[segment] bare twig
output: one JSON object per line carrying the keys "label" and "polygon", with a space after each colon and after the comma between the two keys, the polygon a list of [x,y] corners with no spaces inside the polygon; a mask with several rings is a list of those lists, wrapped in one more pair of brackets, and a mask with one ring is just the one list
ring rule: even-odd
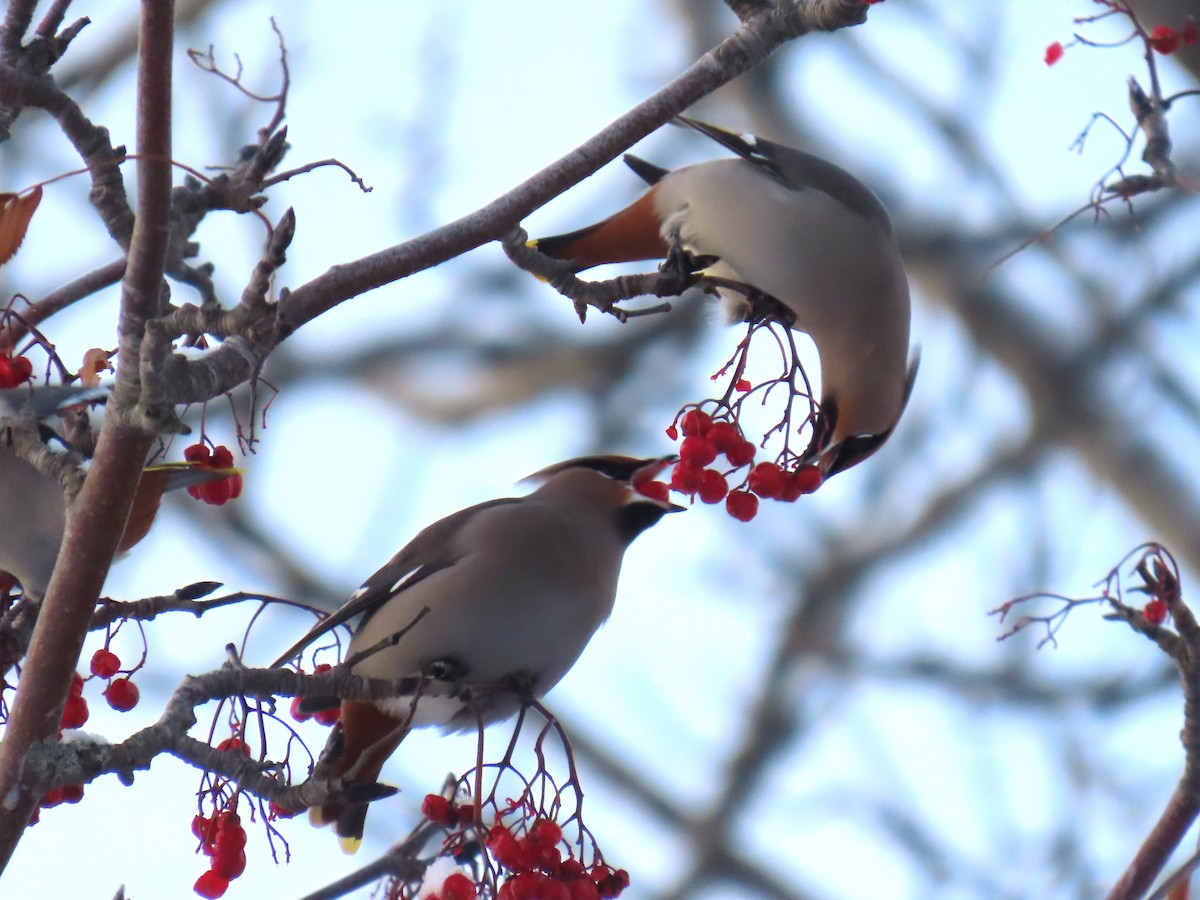
{"label": "bare twig", "polygon": [[420,879],[429,865],[429,860],[418,859],[417,855],[426,844],[439,833],[441,827],[425,819],[416,826],[408,836],[374,861],[327,885],[304,896],[301,900],[335,900],[353,891],[389,876],[406,881]]}

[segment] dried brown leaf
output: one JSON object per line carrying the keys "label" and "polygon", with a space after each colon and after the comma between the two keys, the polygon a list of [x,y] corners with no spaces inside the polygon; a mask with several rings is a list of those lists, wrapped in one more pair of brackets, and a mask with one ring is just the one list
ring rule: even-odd
{"label": "dried brown leaf", "polygon": [[40,184],[27,194],[21,195],[9,193],[0,193],[0,265],[4,264],[12,258],[24,239],[30,220],[42,197],[42,189]]}
{"label": "dried brown leaf", "polygon": [[99,385],[101,372],[113,372],[114,368],[109,361],[116,351],[107,351],[101,348],[92,348],[85,352],[82,364],[77,374],[83,387],[95,387]]}

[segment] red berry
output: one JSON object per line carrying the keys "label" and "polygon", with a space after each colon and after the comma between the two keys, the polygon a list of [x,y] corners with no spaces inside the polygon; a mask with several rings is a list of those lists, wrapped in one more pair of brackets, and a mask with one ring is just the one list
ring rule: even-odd
{"label": "red berry", "polygon": [[748,478],[748,489],[755,494],[765,499],[779,499],[784,491],[783,472],[778,465],[768,462],[763,462],[755,466],[751,471]]}
{"label": "red berry", "polygon": [[1181,40],[1180,35],[1176,30],[1168,26],[1160,25],[1153,28],[1149,37],[1149,42],[1152,48],[1157,52],[1164,55],[1170,55],[1178,49]]}
{"label": "red berry", "polygon": [[457,806],[445,797],[435,794],[427,794],[423,801],[421,808],[422,814],[432,822],[447,828],[451,828],[458,824],[459,816]]}
{"label": "red berry", "polygon": [[704,469],[698,492],[701,501],[707,504],[715,504],[726,498],[729,491],[726,479],[720,472],[714,469]]}
{"label": "red berry", "polygon": [[730,421],[716,421],[705,435],[715,447],[719,453],[725,453],[730,449],[740,444],[743,440],[740,430]]}
{"label": "red berry", "polygon": [[215,468],[232,468],[234,461],[233,455],[229,449],[223,445],[219,445],[213,448],[211,456],[211,465]]}
{"label": "red berry", "polygon": [[570,900],[570,893],[564,884],[553,880],[540,872],[527,871],[517,874],[505,884],[513,884],[511,896],[514,900]]}
{"label": "red berry", "polygon": [[40,799],[39,804],[41,808],[51,808],[58,805],[64,801],[64,793],[63,788],[59,787],[46,792]]}
{"label": "red berry", "polygon": [[89,711],[87,701],[80,695],[72,695],[67,698],[60,723],[60,727],[64,729],[73,729],[82,727],[89,719]]}
{"label": "red berry", "polygon": [[0,387],[5,389],[17,387],[30,379],[32,375],[32,364],[25,357],[16,357],[0,356]]}
{"label": "red berry", "polygon": [[230,476],[226,479],[229,485],[230,490],[229,499],[236,499],[241,496],[244,484],[243,474],[237,473]]}
{"label": "red berry", "polygon": [[453,873],[446,878],[441,887],[440,894],[442,900],[474,900],[478,895],[475,883],[461,873]]}
{"label": "red berry", "polygon": [[335,706],[331,708],[317,711],[313,714],[313,718],[318,724],[329,727],[337,723],[341,717],[341,710],[340,706]]}
{"label": "red berry", "polygon": [[72,785],[66,785],[60,788],[63,802],[72,804],[80,802],[83,797],[85,787],[81,784],[74,784]]}
{"label": "red berry", "polygon": [[90,665],[91,673],[96,676],[107,679],[116,674],[121,669],[121,662],[118,656],[104,647],[95,651],[91,658]]}
{"label": "red berry", "polygon": [[239,816],[234,812],[226,811],[218,814],[215,832],[214,849],[213,857],[229,857],[234,856],[245,847],[248,839],[245,829],[241,826]]}
{"label": "red berry", "polygon": [[288,819],[294,817],[300,813],[300,810],[290,809],[285,808],[272,801],[268,804],[269,820],[282,819]]}
{"label": "red berry", "polygon": [[234,852],[214,855],[211,871],[228,882],[243,874],[246,864],[246,856],[243,848]]}
{"label": "red berry", "polygon": [[249,745],[239,737],[234,736],[221,741],[216,748],[218,751],[239,753],[247,757],[251,757],[251,751]]}
{"label": "red berry", "polygon": [[229,887],[228,880],[221,877],[213,871],[209,870],[202,874],[195,883],[194,890],[199,896],[213,900],[222,897]]}
{"label": "red berry", "polygon": [[290,709],[290,713],[294,720],[298,722],[302,722],[312,718],[312,715],[301,711],[300,706],[302,702],[302,698],[296,696],[292,701]]}
{"label": "red berry", "polygon": [[1047,66],[1052,66],[1062,59],[1064,52],[1064,48],[1061,42],[1056,41],[1047,46],[1044,56],[1044,61]]}
{"label": "red berry", "polygon": [[533,866],[551,876],[557,878],[561,868],[562,856],[560,848],[556,846],[545,846],[533,844]]}
{"label": "red berry", "polygon": [[501,825],[496,825],[490,830],[486,845],[494,860],[500,865],[511,870],[518,861],[519,855],[519,846],[517,840],[508,829]]}
{"label": "red berry", "polygon": [[122,712],[132,710],[137,704],[140,697],[140,692],[135,683],[126,678],[119,678],[111,681],[103,694],[111,708]]}
{"label": "red berry", "polygon": [[747,522],[754,518],[758,509],[758,498],[749,492],[743,491],[733,491],[726,497],[726,509],[729,515],[740,521]]}
{"label": "red berry", "polygon": [[734,386],[736,391],[744,393],[750,391],[753,387],[750,381],[746,379],[739,379]]}
{"label": "red berry", "polygon": [[1185,22],[1181,32],[1181,37],[1184,43],[1189,45],[1197,43],[1200,39],[1200,31],[1198,31],[1197,24],[1195,17],[1189,16]]}
{"label": "red berry", "polygon": [[640,484],[637,488],[638,492],[647,497],[662,502],[667,502],[669,495],[669,487],[666,483],[657,481],[650,481]]}
{"label": "red berry", "polygon": [[712,441],[705,437],[691,436],[684,439],[680,447],[679,454],[682,462],[701,468],[709,465],[715,460],[718,452]]}
{"label": "red berry", "polygon": [[539,818],[529,830],[529,837],[536,844],[544,846],[555,846],[562,840],[563,835],[561,827],[555,822],[549,819]]}
{"label": "red berry", "polygon": [[190,462],[207,463],[211,456],[209,448],[202,442],[186,447],[183,452],[184,459]]}
{"label": "red berry", "polygon": [[682,432],[685,436],[701,436],[705,435],[713,423],[711,416],[698,409],[691,409],[683,415],[680,421]]}
{"label": "red berry", "polygon": [[69,690],[69,697],[78,697],[82,695],[84,684],[84,678],[77,672],[75,672],[72,677],[72,681]]}
{"label": "red berry", "polygon": [[673,424],[666,428],[665,433],[672,441],[678,440],[679,432],[677,426]]}
{"label": "red berry", "polygon": [[315,666],[313,674],[321,674],[328,671],[332,670],[333,667],[332,664],[326,663],[322,663]]}
{"label": "red berry", "polygon": [[675,490],[687,494],[693,494],[698,490],[701,482],[703,469],[681,461],[675,467],[672,473],[670,487]]}
{"label": "red berry", "polygon": [[1152,599],[1146,603],[1143,609],[1143,616],[1148,624],[1156,626],[1161,625],[1166,619],[1169,611],[1166,603],[1159,599]]}
{"label": "red berry", "polygon": [[207,842],[211,836],[212,824],[212,820],[199,814],[192,818],[191,829],[194,836],[201,841]]}
{"label": "red berry", "polygon": [[820,487],[824,479],[823,473],[819,466],[815,465],[808,465],[797,470],[792,474],[800,484],[801,493],[806,494],[812,493]]}
{"label": "red berry", "polygon": [[604,880],[597,885],[602,897],[607,898],[613,898],[617,897],[629,886],[630,882],[629,876],[627,870],[619,869],[606,876]]}
{"label": "red berry", "polygon": [[818,466],[810,465],[801,468],[793,472],[785,472],[782,477],[783,487],[779,499],[785,502],[793,502],[803,495],[814,492],[821,484],[823,480],[823,476]]}
{"label": "red berry", "polygon": [[228,477],[215,480],[199,486],[202,490],[200,499],[211,505],[220,506],[225,504],[232,496],[232,486]]}
{"label": "red berry", "polygon": [[746,465],[752,461],[757,449],[754,443],[744,439],[724,452],[731,466],[739,467]]}

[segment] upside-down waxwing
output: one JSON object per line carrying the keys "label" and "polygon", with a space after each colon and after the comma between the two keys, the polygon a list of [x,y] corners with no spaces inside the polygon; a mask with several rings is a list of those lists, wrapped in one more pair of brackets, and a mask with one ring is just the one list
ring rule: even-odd
{"label": "upside-down waxwing", "polygon": [[[11,450],[4,432],[0,430],[0,573],[8,573],[20,583],[23,591],[43,595],[55,566],[65,527],[67,507],[63,486],[54,478],[43,473]],[[211,481],[237,473],[236,469],[207,468],[190,462],[156,464],[144,470],[117,550],[122,553],[128,551],[146,535],[157,513],[162,496],[165,492]],[[0,417],[14,416],[26,405],[30,405],[39,420],[69,407],[103,398],[108,393],[105,389],[52,386],[0,390]]]}
{"label": "upside-down waxwing", "polygon": [[[812,337],[821,362],[821,403],[812,439],[803,461],[819,463],[827,477],[866,459],[887,440],[904,410],[916,371],[916,360],[908,362],[910,307],[908,283],[886,210],[870,189],[841,168],[811,154],[749,135],[735,133],[683,116],[678,119],[737,154],[737,158],[718,159],[669,171],[627,154],[625,161],[651,188],[631,205],[596,224],[571,233],[532,241],[540,252],[571,263],[575,272],[606,263],[665,258],[675,264],[682,259],[694,273],[741,283],[783,304],[794,318],[790,326]],[[728,287],[718,288],[731,322],[762,317],[761,299]]]}
{"label": "upside-down waxwing", "polygon": [[[513,685],[520,682],[539,698],[559,682],[612,611],[623,554],[632,540],[666,514],[683,508],[641,493],[637,490],[676,458],[637,459],[619,456],[590,456],[562,462],[529,476],[542,484],[525,498],[498,499],[464,509],[427,527],[361,586],[340,609],[324,619],[273,664],[288,662],[315,639],[356,616],[362,617],[345,652],[347,660],[392,638],[394,642],[353,664],[352,671],[363,678],[398,679],[418,676],[500,688],[476,693],[470,701],[438,696],[404,697],[373,702],[340,701],[341,716],[312,775],[316,778],[343,776],[351,786],[374,786],[382,766],[411,728],[435,725],[448,732],[471,729],[516,715],[525,699]],[[334,823],[344,851],[354,852],[361,842],[367,803],[348,803],[311,809],[313,824]],[[307,698],[301,708],[311,710],[338,706],[335,698]]]}

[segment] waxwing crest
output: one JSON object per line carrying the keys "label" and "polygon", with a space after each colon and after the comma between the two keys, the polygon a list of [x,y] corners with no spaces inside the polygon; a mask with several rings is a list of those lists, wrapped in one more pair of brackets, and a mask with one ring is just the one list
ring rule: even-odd
{"label": "waxwing crest", "polygon": [[656,184],[664,177],[670,174],[670,170],[644,160],[632,154],[627,153],[623,156],[623,160],[630,169],[648,184],[652,186]]}
{"label": "waxwing crest", "polygon": [[618,481],[630,482],[644,469],[654,468],[654,475],[675,460],[674,456],[645,458],[635,458],[612,454],[604,454],[578,457],[551,465],[535,472],[521,479],[521,483],[543,483],[554,475],[571,468],[585,468],[595,470],[608,477]]}

